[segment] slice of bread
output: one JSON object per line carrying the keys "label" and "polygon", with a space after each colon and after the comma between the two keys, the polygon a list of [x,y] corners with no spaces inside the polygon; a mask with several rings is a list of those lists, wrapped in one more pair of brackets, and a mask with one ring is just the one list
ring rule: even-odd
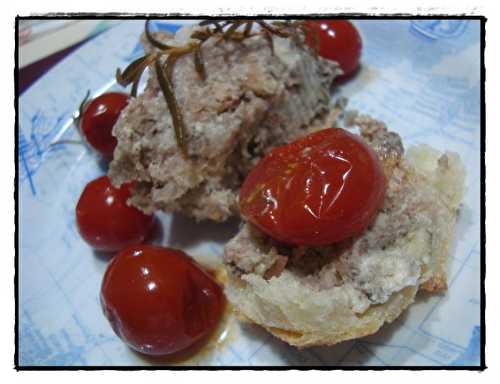
{"label": "slice of bread", "polygon": [[465,173],[461,160],[456,154],[439,152],[423,145],[409,149],[407,156],[394,157],[387,143],[389,138],[395,138],[381,125],[374,128],[374,122],[364,121],[367,125],[359,124],[362,136],[375,148],[385,165],[389,181],[385,203],[374,224],[358,238],[339,244],[321,248],[287,247],[277,243],[249,224],[245,224],[238,235],[228,243],[225,249],[225,262],[229,277],[226,287],[226,295],[242,319],[260,325],[274,335],[292,345],[302,347],[333,344],[375,333],[385,323],[392,322],[412,303],[418,290],[439,291],[446,288],[447,274],[447,261],[460,203],[463,195]]}

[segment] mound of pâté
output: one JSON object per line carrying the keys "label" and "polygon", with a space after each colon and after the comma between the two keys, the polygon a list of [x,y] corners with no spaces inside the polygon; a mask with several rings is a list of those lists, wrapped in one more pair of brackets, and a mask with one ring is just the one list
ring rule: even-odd
{"label": "mound of p\u00e2t\u00e9", "polygon": [[[146,54],[143,62],[139,61],[120,74],[122,83],[148,65],[152,70],[144,92],[132,99],[112,130],[118,141],[109,172],[113,185],[134,182],[132,204],[147,213],[160,209],[169,212],[179,211],[198,220],[223,221],[238,214],[238,193],[242,180],[262,155],[272,147],[289,141],[304,134],[311,126],[321,125],[328,113],[332,80],[342,72],[336,63],[321,58],[306,44],[303,31],[291,23],[271,28],[274,34],[264,29],[253,33],[236,32],[228,37],[206,26],[184,27],[174,35],[147,32],[143,38]],[[175,57],[175,65],[171,65],[170,59]]]}

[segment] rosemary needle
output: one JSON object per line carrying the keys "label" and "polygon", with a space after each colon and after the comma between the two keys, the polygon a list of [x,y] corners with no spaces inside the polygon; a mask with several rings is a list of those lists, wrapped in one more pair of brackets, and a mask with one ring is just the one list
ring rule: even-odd
{"label": "rosemary needle", "polygon": [[165,76],[164,69],[163,70],[159,57],[155,61],[155,68],[159,83],[161,89],[172,117],[172,122],[174,127],[176,139],[178,147],[182,150],[183,154],[187,155],[187,152],[185,144],[185,128],[182,113],[175,97],[173,87],[169,78],[169,76]]}

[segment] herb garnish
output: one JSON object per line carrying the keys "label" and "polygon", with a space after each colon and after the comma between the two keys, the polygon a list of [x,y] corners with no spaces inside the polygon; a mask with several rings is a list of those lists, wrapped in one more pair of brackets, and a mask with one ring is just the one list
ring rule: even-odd
{"label": "herb garnish", "polygon": [[[177,144],[186,157],[187,153],[185,135],[185,125],[181,109],[176,99],[172,82],[173,67],[179,58],[192,53],[196,71],[203,81],[207,76],[201,49],[202,44],[211,37],[218,37],[218,43],[224,41],[242,41],[249,37],[261,34],[267,39],[273,52],[273,36],[284,38],[297,38],[299,30],[306,34],[306,24],[302,21],[277,21],[270,24],[262,20],[246,20],[208,20],[200,22],[198,25],[206,28],[194,30],[190,36],[192,40],[183,46],[172,46],[155,39],[149,28],[149,19],[145,25],[145,35],[148,41],[156,50],[137,59],[127,66],[123,72],[117,68],[116,75],[117,82],[124,87],[132,84],[131,96],[136,97],[139,83],[142,75],[146,68],[153,67],[159,84],[172,118]],[[260,26],[260,30],[256,31],[253,29],[254,25]]]}

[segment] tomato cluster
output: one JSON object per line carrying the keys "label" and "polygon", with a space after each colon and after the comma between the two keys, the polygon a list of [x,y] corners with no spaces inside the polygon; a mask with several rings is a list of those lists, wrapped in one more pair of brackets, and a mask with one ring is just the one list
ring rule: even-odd
{"label": "tomato cluster", "polygon": [[[119,187],[113,186],[107,176],[102,176],[86,184],[75,209],[77,227],[82,238],[96,251],[116,252],[105,273],[101,289],[101,303],[103,311],[115,332],[125,343],[138,352],[148,355],[170,355],[189,348],[208,336],[218,324],[224,308],[224,296],[218,283],[187,255],[181,251],[167,248],[141,244],[151,232],[154,224],[154,216],[145,214],[129,204],[131,184],[123,184]],[[111,160],[117,142],[111,131],[121,112],[128,105],[128,96],[122,93],[113,92],[104,94],[83,105],[80,121],[81,132],[89,145],[105,159]]]}
{"label": "tomato cluster", "polygon": [[187,255],[181,251],[167,248],[141,244],[149,233],[153,224],[153,216],[144,214],[136,208],[127,205],[127,200],[130,196],[129,185],[123,185],[119,188],[114,188],[107,176],[103,176],[87,184],[76,206],[76,220],[79,231],[83,239],[97,251],[119,251],[113,258],[108,267],[103,280],[101,291],[101,302],[104,313],[116,334],[128,345],[136,351],[149,355],[169,355],[190,347],[211,333],[218,323],[223,311],[224,297],[219,284]]}
{"label": "tomato cluster", "polygon": [[[187,255],[179,250],[143,244],[153,227],[154,216],[145,214],[129,204],[131,184],[114,187],[106,175],[90,182],[84,189],[76,207],[76,223],[81,236],[90,246],[99,251],[117,252],[107,267],[101,286],[101,303],[103,311],[116,334],[132,349],[147,355],[171,355],[187,349],[204,339],[215,329],[221,318],[224,306],[224,295],[218,283]],[[269,235],[282,242],[301,245],[324,245],[345,239],[362,231],[371,223],[384,198],[385,182],[381,165],[372,150],[357,137],[341,129],[327,129],[276,149],[263,159],[247,177],[240,191],[241,215]],[[337,61],[346,76],[352,75],[359,66],[362,43],[358,32],[350,22],[342,20],[312,20],[307,22],[308,30],[305,40],[325,58]],[[104,158],[110,160],[117,144],[111,130],[129,101],[127,94],[112,91],[83,104],[80,119],[80,130],[88,144]]]}

